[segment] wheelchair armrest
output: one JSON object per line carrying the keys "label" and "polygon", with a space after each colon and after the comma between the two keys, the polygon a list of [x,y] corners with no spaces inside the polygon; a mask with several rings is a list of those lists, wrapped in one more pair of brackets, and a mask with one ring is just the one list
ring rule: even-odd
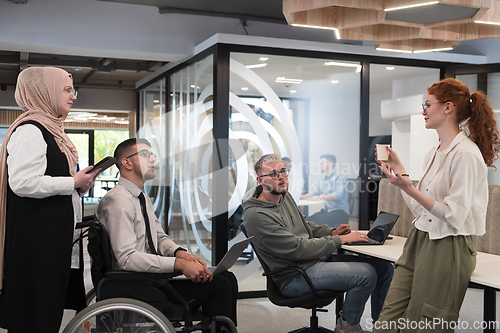
{"label": "wheelchair armrest", "polygon": [[313,285],[309,277],[305,271],[302,268],[298,267],[285,267],[287,268],[283,268],[276,270],[268,272],[264,272],[262,275],[268,277],[266,276],[271,276],[274,274],[280,273],[288,271],[295,271],[302,275],[312,292],[317,298],[321,298],[321,297],[317,292],[316,288]]}
{"label": "wheelchair armrest", "polygon": [[116,270],[114,271],[110,271],[104,274],[106,278],[119,280],[142,279],[170,279],[176,276],[183,275],[179,272],[165,273],[160,273],[140,272],[132,271]]}
{"label": "wheelchair armrest", "polygon": [[93,215],[89,215],[83,217],[81,222],[76,223],[75,228],[76,229],[83,229],[89,227],[92,221],[94,220],[95,216]]}

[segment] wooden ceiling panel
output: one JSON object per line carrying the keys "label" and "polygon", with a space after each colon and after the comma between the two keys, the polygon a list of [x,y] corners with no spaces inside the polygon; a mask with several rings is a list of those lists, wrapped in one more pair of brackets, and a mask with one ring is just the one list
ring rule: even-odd
{"label": "wooden ceiling panel", "polygon": [[383,24],[377,24],[358,28],[344,29],[340,31],[341,38],[345,39],[349,39],[369,41],[377,42],[382,41],[393,41],[411,39],[419,37],[420,30],[419,28],[409,27],[394,26]]}
{"label": "wooden ceiling panel", "polygon": [[283,0],[283,12],[289,24],[320,28],[337,29],[339,38],[344,39],[370,41],[376,42],[382,48],[404,51],[419,52],[427,49],[431,51],[438,49],[455,47],[460,41],[487,38],[500,37],[500,1],[496,0],[354,0]]}

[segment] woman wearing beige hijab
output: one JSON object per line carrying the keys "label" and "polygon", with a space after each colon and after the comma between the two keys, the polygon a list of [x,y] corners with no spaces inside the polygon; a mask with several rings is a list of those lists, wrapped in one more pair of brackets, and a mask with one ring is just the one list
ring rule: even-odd
{"label": "woman wearing beige hijab", "polygon": [[61,323],[71,269],[71,256],[74,225],[81,217],[80,194],[86,193],[94,182],[100,170],[86,174],[90,167],[77,172],[78,156],[75,146],[64,132],[63,124],[76,98],[71,75],[62,69],[50,67],[32,67],[20,72],[15,93],[16,101],[24,112],[14,122],[6,133],[0,153],[0,327],[7,328],[9,333],[22,332],[57,332]]}

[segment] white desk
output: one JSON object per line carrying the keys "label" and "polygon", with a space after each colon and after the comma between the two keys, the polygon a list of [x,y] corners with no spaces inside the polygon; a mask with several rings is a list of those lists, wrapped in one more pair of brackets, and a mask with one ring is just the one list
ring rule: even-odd
{"label": "white desk", "polygon": [[[325,207],[324,203],[326,202],[323,200],[306,200],[300,199],[298,205],[299,207],[303,213],[307,216],[309,216],[319,211]],[[307,212],[305,209],[303,208],[307,208]]]}
{"label": "white desk", "polygon": [[[496,321],[496,290],[500,290],[500,256],[482,252],[478,252],[476,267],[471,277],[470,283],[484,290],[483,314],[485,322],[492,322]],[[389,239],[382,245],[342,245],[343,250],[378,258],[393,262],[397,261],[403,252],[403,248],[406,238],[397,236],[390,236],[394,239]],[[495,332],[495,329],[485,329],[484,332]],[[359,231],[365,233],[367,231]]]}
{"label": "white desk", "polygon": [[324,208],[324,200],[308,200],[300,199],[298,205],[299,207],[303,207],[307,206],[308,208],[309,206],[322,205]]}

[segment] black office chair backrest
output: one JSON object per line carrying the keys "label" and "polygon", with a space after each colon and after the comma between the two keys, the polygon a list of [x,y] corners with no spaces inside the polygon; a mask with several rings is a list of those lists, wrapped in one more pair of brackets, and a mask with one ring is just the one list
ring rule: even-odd
{"label": "black office chair backrest", "polygon": [[94,288],[97,288],[98,284],[104,277],[106,273],[112,270],[113,260],[113,255],[108,233],[104,225],[99,222],[94,218],[90,224],[88,234],[88,252],[91,258],[91,275]]}
{"label": "black office chair backrest", "polygon": [[[329,304],[337,297],[343,294],[343,291],[323,290],[317,290],[313,287],[312,283],[304,270],[298,267],[291,267],[280,269],[275,271],[271,271],[262,258],[255,246],[251,243],[255,253],[263,269],[267,284],[266,288],[268,297],[272,303],[282,306],[307,308],[308,309],[325,306]],[[273,274],[288,271],[294,271],[302,275],[311,288],[311,293],[296,297],[290,298],[283,296],[279,290],[272,277]],[[242,223],[239,227],[248,239],[248,232]]]}

